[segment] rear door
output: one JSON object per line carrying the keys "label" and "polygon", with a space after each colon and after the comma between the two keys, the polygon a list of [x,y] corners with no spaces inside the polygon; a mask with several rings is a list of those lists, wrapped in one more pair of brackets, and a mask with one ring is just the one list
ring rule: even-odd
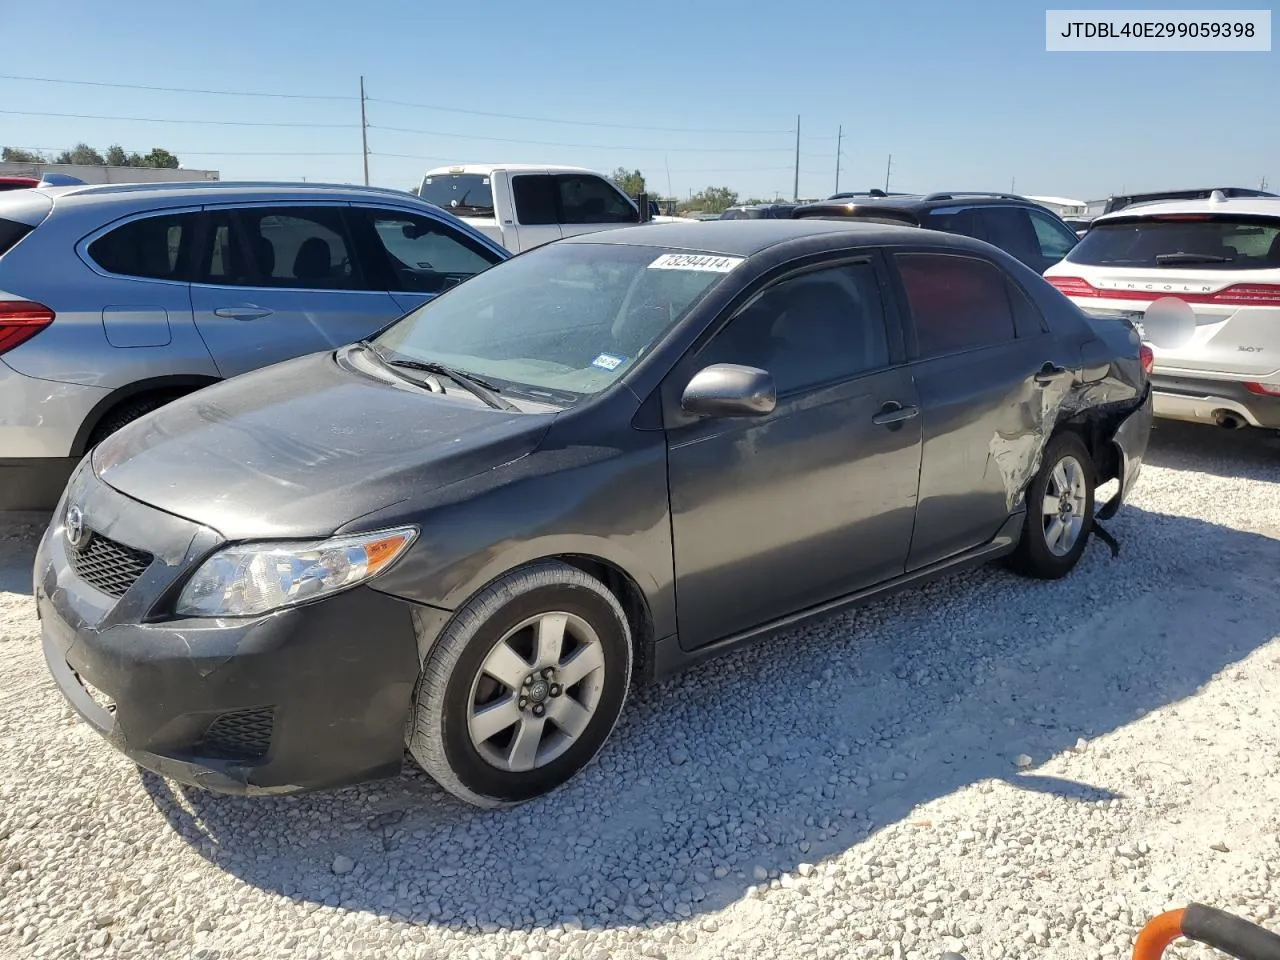
{"label": "rear door", "polygon": [[1280,216],[1238,214],[1192,213],[1184,214],[1135,216],[1095,224],[1049,279],[1087,312],[1098,314],[1125,314],[1141,327],[1146,309],[1162,297],[1184,300],[1194,312],[1195,325],[1187,334],[1172,339],[1156,336],[1152,343],[1157,372],[1167,374],[1211,375],[1248,381],[1274,381],[1280,377]]}
{"label": "rear door", "polygon": [[504,259],[495,252],[446,222],[426,215],[395,208],[352,205],[350,223],[370,285],[387,289],[405,313]]}
{"label": "rear door", "polygon": [[514,229],[517,239],[516,247],[507,246],[515,252],[521,252],[560,239],[562,235],[558,212],[555,178],[548,173],[534,171],[498,175],[509,176],[515,216],[515,223],[504,217],[502,224],[504,232]]}
{"label": "rear door", "polygon": [[1072,373],[1079,363],[1079,352],[1059,343],[1032,302],[996,263],[974,255],[919,251],[892,255],[907,315],[911,368],[920,399],[923,442],[918,509],[906,569],[915,570],[990,541],[1020,504],[1030,469],[1044,441],[1045,412],[1054,410],[1070,386]]}
{"label": "rear door", "polygon": [[335,347],[366,337],[403,312],[386,288],[372,290],[344,217],[348,205],[307,203],[206,207],[203,214],[203,242],[191,297],[196,325],[224,378],[290,358]]}

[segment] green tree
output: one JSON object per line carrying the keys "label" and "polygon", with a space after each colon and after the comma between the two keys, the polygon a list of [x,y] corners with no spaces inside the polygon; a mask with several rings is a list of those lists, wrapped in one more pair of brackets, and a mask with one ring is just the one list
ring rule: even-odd
{"label": "green tree", "polygon": [[108,148],[105,155],[105,161],[107,165],[114,166],[126,166],[130,165],[128,162],[129,158],[124,149],[120,145],[116,144]]}
{"label": "green tree", "polygon": [[709,186],[694,194],[680,205],[680,209],[684,211],[699,211],[707,213],[721,213],[738,203],[738,194],[734,191],[727,187]]}
{"label": "green tree", "polygon": [[6,162],[25,163],[48,163],[47,158],[38,152],[23,150],[18,148],[4,147],[0,152],[0,159]]}
{"label": "green tree", "polygon": [[177,169],[179,165],[179,158],[164,148],[154,147],[147,155],[141,158],[140,166],[159,168]]}
{"label": "green tree", "polygon": [[63,152],[57,156],[55,162],[61,164],[102,165],[106,164],[105,157],[83,142],[77,144],[72,150]]}
{"label": "green tree", "polygon": [[646,191],[646,179],[639,169],[629,171],[623,167],[618,167],[610,178],[621,190],[629,196],[634,197]]}

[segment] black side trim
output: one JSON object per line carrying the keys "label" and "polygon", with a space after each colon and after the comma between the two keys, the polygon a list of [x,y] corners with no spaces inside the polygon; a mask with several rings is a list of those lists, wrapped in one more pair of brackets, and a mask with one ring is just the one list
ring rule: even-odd
{"label": "black side trim", "polygon": [[109,412],[125,400],[147,393],[177,389],[189,392],[219,382],[219,378],[199,375],[171,375],[141,380],[116,389],[97,403],[82,423],[74,439],[72,453],[77,459],[86,453],[89,439],[98,425]]}

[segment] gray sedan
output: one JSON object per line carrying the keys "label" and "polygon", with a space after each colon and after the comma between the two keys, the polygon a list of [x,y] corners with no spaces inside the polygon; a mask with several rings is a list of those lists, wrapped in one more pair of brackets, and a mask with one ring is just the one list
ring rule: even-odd
{"label": "gray sedan", "polygon": [[1095,528],[1095,485],[1118,478],[1117,493],[1096,515],[1113,514],[1138,477],[1150,425],[1146,351],[1126,320],[1091,320],[1027,267],[985,243],[935,231],[811,220],[762,220],[625,228],[547,245],[475,276],[364,342],[286,362],[197,392],[137,420],[102,442],[74,473],[37,555],[35,585],[49,669],[81,716],[140,764],[169,777],[231,793],[279,793],[397,773],[405,748],[447,790],[480,806],[516,803],[560,786],[592,759],[613,730],[633,679],[654,677],[800,621],[996,558],[1033,577],[1063,577],[1077,564]]}

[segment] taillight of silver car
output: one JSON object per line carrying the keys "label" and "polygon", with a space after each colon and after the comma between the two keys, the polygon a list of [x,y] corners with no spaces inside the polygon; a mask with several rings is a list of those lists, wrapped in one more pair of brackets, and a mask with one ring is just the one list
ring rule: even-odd
{"label": "taillight of silver car", "polygon": [[55,317],[54,311],[41,303],[24,300],[0,300],[0,354],[4,354],[30,339],[51,324]]}

